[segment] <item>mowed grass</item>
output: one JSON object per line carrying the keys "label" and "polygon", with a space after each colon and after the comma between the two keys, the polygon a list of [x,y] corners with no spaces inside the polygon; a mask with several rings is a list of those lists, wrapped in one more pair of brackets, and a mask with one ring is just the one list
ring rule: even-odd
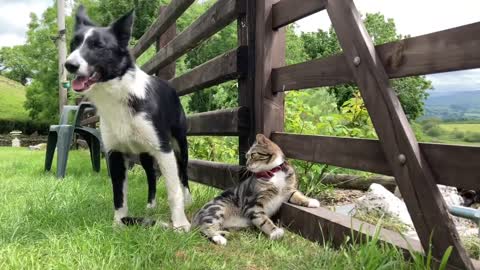
{"label": "mowed grass", "polygon": [[480,132],[480,123],[443,123],[439,125],[441,128],[447,131],[451,132],[455,130],[467,132]]}
{"label": "mowed grass", "polygon": [[[271,241],[254,229],[231,233],[227,247],[219,247],[209,242],[197,232],[180,233],[158,227],[143,228],[139,227],[116,228],[112,226],[112,195],[111,188],[104,165],[100,174],[92,172],[87,151],[71,151],[66,179],[59,181],[50,173],[43,173],[44,152],[31,152],[24,149],[0,148],[0,269],[381,269],[425,269],[424,261],[407,262],[395,248],[370,241],[362,245],[345,245],[340,250],[310,242],[289,232],[281,241]],[[129,174],[129,206],[131,215],[148,216],[164,220],[169,218],[164,181],[159,181],[158,194],[158,209],[146,211],[146,180],[140,168],[134,168]],[[189,217],[201,206],[217,194],[218,190],[192,183],[194,204],[187,209]]]}
{"label": "mowed grass", "polygon": [[23,105],[26,99],[25,94],[25,87],[19,83],[2,76],[0,76],[0,119],[4,119],[23,120],[28,118],[28,114]]}

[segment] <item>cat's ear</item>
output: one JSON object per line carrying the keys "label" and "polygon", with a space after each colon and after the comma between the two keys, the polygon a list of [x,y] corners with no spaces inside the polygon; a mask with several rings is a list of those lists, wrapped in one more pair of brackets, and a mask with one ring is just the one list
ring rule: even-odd
{"label": "cat's ear", "polygon": [[262,134],[257,134],[256,137],[256,142],[260,144],[267,144],[269,140],[268,140],[266,136]]}

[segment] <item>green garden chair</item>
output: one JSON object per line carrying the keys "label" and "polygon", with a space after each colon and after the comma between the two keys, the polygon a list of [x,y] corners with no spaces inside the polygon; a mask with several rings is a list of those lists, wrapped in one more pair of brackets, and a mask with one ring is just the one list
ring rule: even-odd
{"label": "green garden chair", "polygon": [[[102,148],[102,144],[99,129],[81,126],[81,117],[84,113],[95,110],[94,106],[90,103],[86,102],[82,102],[77,106],[64,106],[60,120],[59,125],[52,125],[49,130],[46,150],[45,167],[45,171],[50,171],[52,164],[55,148],[57,148],[57,178],[65,178],[69,150],[74,138],[74,133],[81,135],[86,141],[89,147],[92,166],[94,171],[99,172],[100,170],[100,165]],[[69,124],[69,117],[72,112],[75,112],[75,116],[72,124]],[[107,163],[107,170],[108,168],[108,161]]]}

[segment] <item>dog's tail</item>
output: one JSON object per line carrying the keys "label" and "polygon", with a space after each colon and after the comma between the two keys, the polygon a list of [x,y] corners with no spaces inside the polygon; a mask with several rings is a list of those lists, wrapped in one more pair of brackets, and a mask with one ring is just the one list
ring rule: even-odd
{"label": "dog's tail", "polygon": [[180,122],[178,126],[172,128],[173,146],[174,151],[176,158],[179,176],[180,179],[183,186],[189,191],[188,177],[187,173],[188,159],[188,151],[187,134],[186,119],[185,114],[182,114]]}

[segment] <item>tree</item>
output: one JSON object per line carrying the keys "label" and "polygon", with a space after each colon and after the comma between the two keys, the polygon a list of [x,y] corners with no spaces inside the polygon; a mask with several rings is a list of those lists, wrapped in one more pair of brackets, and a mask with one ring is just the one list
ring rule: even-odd
{"label": "tree", "polygon": [[[397,93],[407,117],[412,121],[422,115],[424,111],[424,101],[428,96],[427,91],[432,89],[431,81],[426,80],[425,76],[415,76],[411,77],[391,80],[391,84]],[[330,28],[328,32],[323,30],[313,33],[302,33],[301,37],[303,40],[306,53],[310,59],[322,58],[340,53],[341,51],[334,29]],[[393,19],[387,19],[379,12],[374,14],[367,14],[364,19],[364,23],[366,28],[376,45],[399,40],[405,37],[396,33],[396,28]],[[337,107],[341,108],[344,103],[352,98],[358,89],[355,84],[345,84],[332,87],[329,87],[328,91],[336,96],[337,102]]]}

